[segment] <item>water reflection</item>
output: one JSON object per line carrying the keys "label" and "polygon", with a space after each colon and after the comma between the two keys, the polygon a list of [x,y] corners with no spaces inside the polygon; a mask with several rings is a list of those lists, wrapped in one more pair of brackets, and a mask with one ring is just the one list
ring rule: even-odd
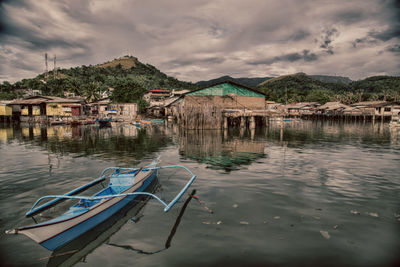
{"label": "water reflection", "polygon": [[123,245],[107,242],[107,245],[121,248],[129,251],[133,251],[140,254],[150,255],[158,253],[163,251],[171,247],[172,240],[178,228],[182,218],[189,203],[194,196],[197,190],[193,190],[191,194],[188,197],[183,205],[175,222],[172,228],[163,248],[155,251],[146,251],[142,249],[135,248],[129,245]]}
{"label": "water reflection", "polygon": [[49,127],[36,125],[22,124],[18,126],[0,126],[0,142],[8,142],[15,140],[39,146],[58,156],[72,153],[76,157],[85,157],[90,156],[111,159],[116,159],[130,165],[136,164],[148,153],[156,152],[172,143],[179,143],[179,152],[182,157],[206,164],[208,168],[224,170],[228,172],[239,169],[261,158],[268,157],[268,143],[280,144],[289,147],[303,147],[309,145],[314,145],[319,142],[325,146],[330,143],[341,142],[373,143],[380,144],[390,143],[396,146],[400,145],[399,129],[390,129],[387,124],[329,122],[317,121],[297,121],[287,122],[272,122],[266,127],[259,129],[251,130],[240,128],[235,128],[223,131],[213,130],[196,131],[184,130],[175,125],[139,128],[129,124],[122,124],[109,128],[101,128],[93,126],[77,126],[73,127],[66,125]]}
{"label": "water reflection", "polygon": [[0,142],[8,142],[15,140],[32,145],[41,147],[50,153],[59,156],[71,154],[75,157],[85,157],[90,156],[111,159],[118,159],[118,161],[129,165],[136,164],[146,155],[157,151],[168,145],[171,141],[170,137],[166,135],[165,131],[157,127],[143,129],[127,124],[122,124],[117,127],[107,128],[101,128],[93,126],[79,126],[73,127],[66,125],[54,126],[50,127],[35,125],[22,125],[11,126],[0,128]]}
{"label": "water reflection", "polygon": [[264,142],[254,137],[254,131],[244,131],[244,129],[233,129],[230,131],[207,130],[201,131],[182,131],[180,137],[179,150],[181,155],[188,158],[193,159],[199,162],[207,164],[208,167],[214,169],[223,169],[227,172],[240,168],[240,166],[249,164],[255,160],[264,156]]}

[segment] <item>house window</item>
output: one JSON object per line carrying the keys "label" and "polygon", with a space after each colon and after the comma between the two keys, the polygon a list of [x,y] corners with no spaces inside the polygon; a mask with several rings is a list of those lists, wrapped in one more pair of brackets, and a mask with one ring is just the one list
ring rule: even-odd
{"label": "house window", "polygon": [[384,110],[386,112],[390,112],[391,110],[391,108],[389,107],[385,107]]}

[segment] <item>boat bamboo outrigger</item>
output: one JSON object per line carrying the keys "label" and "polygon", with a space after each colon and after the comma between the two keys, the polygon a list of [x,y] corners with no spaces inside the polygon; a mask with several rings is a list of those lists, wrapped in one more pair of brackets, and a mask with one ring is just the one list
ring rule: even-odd
{"label": "boat bamboo outrigger", "polygon": [[[68,243],[113,215],[140,196],[150,196],[160,202],[164,207],[164,212],[168,212],[182,196],[197,177],[188,168],[179,165],[169,166],[157,166],[158,158],[148,166],[139,169],[129,168],[109,167],[102,171],[100,177],[89,183],[73,190],[63,195],[51,195],[42,197],[37,200],[30,210],[26,213],[26,217],[31,217],[67,199],[76,199],[80,201],[71,207],[64,213],[56,218],[29,226],[22,227],[6,231],[7,234],[23,234],[29,237],[44,247],[50,250],[54,250]],[[156,178],[158,170],[168,168],[182,168],[188,172],[192,177],[170,203],[166,203],[157,196],[151,193],[145,191]],[[110,180],[109,184],[106,188],[91,196],[81,196],[77,194],[105,180],[109,171],[113,172],[109,174]],[[40,206],[37,205],[45,199],[53,199]]]}

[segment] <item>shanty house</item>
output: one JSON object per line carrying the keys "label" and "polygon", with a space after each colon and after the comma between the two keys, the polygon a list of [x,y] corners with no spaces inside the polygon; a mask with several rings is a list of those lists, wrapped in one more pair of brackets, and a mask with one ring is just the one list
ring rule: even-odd
{"label": "shanty house", "polygon": [[56,117],[56,116],[60,117],[64,117],[79,116],[83,115],[83,106],[84,102],[83,99],[77,98],[70,98],[50,97],[52,98],[47,101],[46,102],[46,115]]}
{"label": "shanty house", "polygon": [[11,101],[0,101],[0,116],[8,117],[12,116],[12,107],[8,105]]}
{"label": "shanty house", "polygon": [[12,101],[0,101],[0,121],[7,121],[11,120],[12,116],[12,107],[8,105]]}
{"label": "shanty house", "polygon": [[52,117],[56,116],[61,117],[66,117],[77,116],[82,115],[82,108],[84,101],[81,99],[69,99],[51,96],[34,96],[21,99],[14,100],[9,104],[13,106],[13,110],[17,110],[20,115],[22,120],[26,120],[23,118],[48,117]]}
{"label": "shanty house", "polygon": [[122,119],[128,119],[132,120],[133,118],[137,116],[138,112],[138,104],[136,103],[114,103],[109,105],[110,110],[112,110],[116,111],[116,116]]}
{"label": "shanty house", "polygon": [[11,102],[10,105],[12,105],[14,111],[14,109],[19,111],[21,116],[31,117],[40,116],[46,116],[46,103],[47,101],[52,99],[52,97],[44,96],[31,96],[22,99],[18,99]]}
{"label": "shanty house", "polygon": [[393,103],[385,101],[364,101],[366,102],[361,102],[355,103],[350,106],[355,107],[356,107],[362,111],[364,115],[386,116],[390,116],[392,115],[392,111],[391,106]]}
{"label": "shanty house", "polygon": [[288,104],[284,106],[287,114],[293,116],[308,115],[312,114],[319,105],[319,103],[315,102],[302,102],[298,103]]}
{"label": "shanty house", "polygon": [[146,100],[150,100],[155,99],[155,100],[159,99],[163,99],[164,98],[169,97],[171,92],[168,90],[150,90],[144,93],[144,99]]}
{"label": "shanty house", "polygon": [[350,107],[346,105],[339,102],[328,102],[322,105],[317,108],[318,112],[318,114],[334,115],[338,115],[343,113],[344,110],[350,108]]}
{"label": "shanty house", "polygon": [[107,111],[109,111],[109,105],[111,102],[110,98],[104,98],[94,102],[90,103],[91,110],[91,114],[94,115],[98,115],[102,116],[106,115]]}

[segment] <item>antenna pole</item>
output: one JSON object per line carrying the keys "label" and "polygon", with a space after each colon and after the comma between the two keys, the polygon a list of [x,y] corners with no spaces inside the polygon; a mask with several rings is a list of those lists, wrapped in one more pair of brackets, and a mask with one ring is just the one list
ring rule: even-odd
{"label": "antenna pole", "polygon": [[46,52],[45,54],[45,80],[47,80],[48,74],[48,57]]}

